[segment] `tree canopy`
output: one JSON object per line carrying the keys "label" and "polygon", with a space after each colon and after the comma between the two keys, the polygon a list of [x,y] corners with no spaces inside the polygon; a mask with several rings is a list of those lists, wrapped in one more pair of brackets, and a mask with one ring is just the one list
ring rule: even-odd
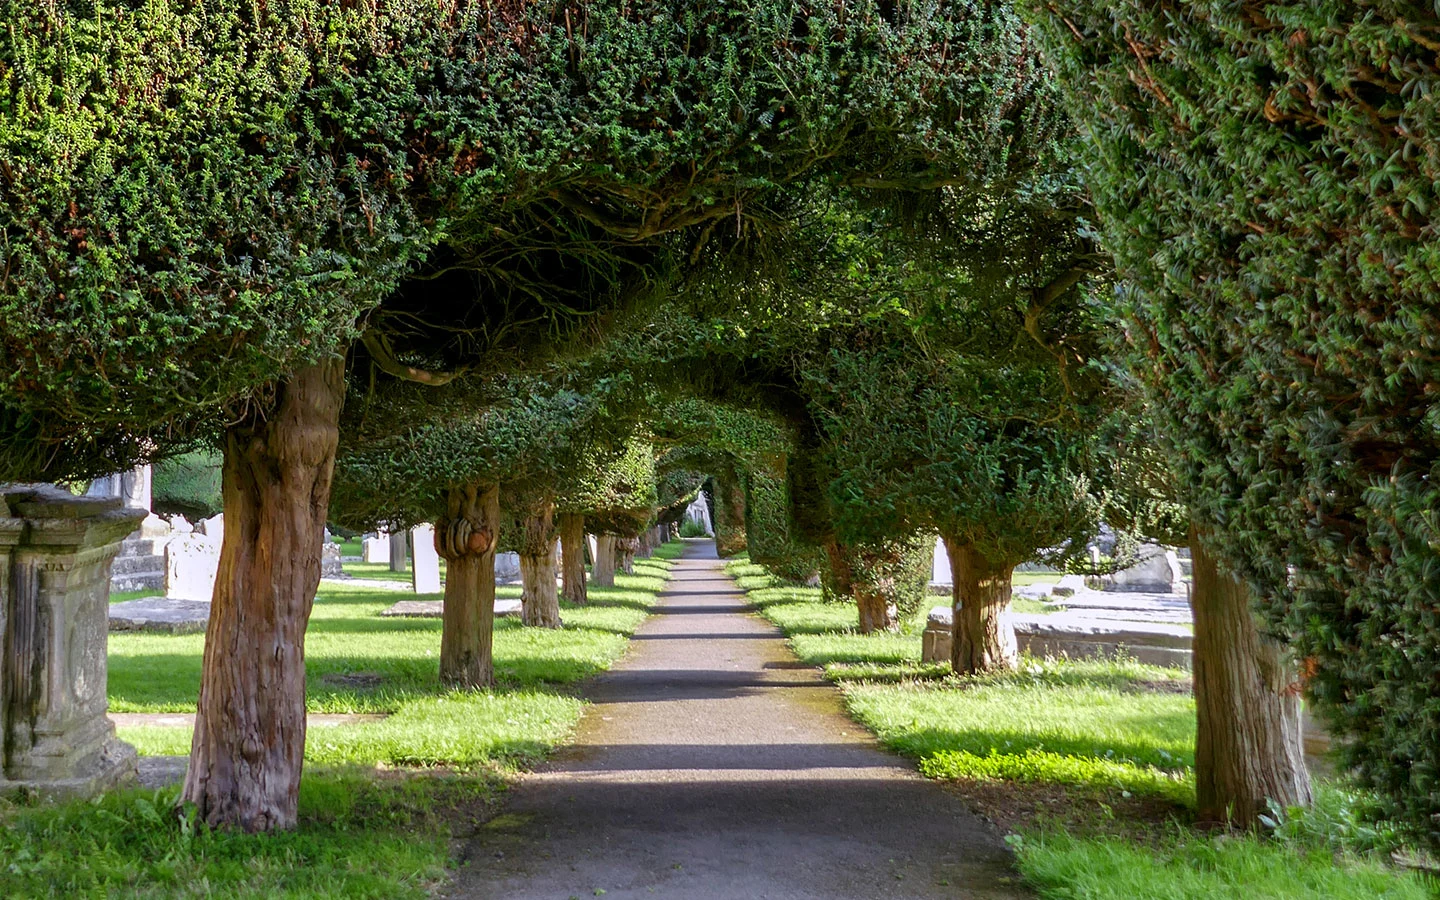
{"label": "tree canopy", "polygon": [[1307,665],[1306,689],[1340,733],[1345,760],[1419,833],[1440,845],[1440,706],[1435,702],[1440,653],[1435,626],[1437,469],[1437,243],[1432,222],[1440,165],[1435,138],[1439,18],[1430,5],[1404,2],[1147,3],[1057,0],[1032,5],[1076,119],[1085,131],[1083,170],[1124,286],[1117,296],[1138,376],[1148,390],[1184,502],[1214,532],[1228,562],[1251,578],[1275,626],[1292,636]]}

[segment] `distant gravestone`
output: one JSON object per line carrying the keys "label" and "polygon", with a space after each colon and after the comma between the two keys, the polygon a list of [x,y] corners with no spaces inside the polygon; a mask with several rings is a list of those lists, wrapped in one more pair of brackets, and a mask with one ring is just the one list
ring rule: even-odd
{"label": "distant gravestone", "polygon": [[495,578],[497,582],[513,581],[520,578],[520,563],[518,553],[512,552],[496,553],[495,560]]}
{"label": "distant gravestone", "polygon": [[343,564],[340,546],[327,537],[322,546],[321,571],[322,577],[339,577],[343,575]]}
{"label": "distant gravestone", "polygon": [[1157,544],[1145,543],[1136,550],[1137,559],[1136,563],[1109,576],[1105,583],[1105,590],[1123,592],[1171,593],[1183,590],[1183,575],[1175,552]]}
{"label": "distant gravestone", "polygon": [[220,554],[220,543],[207,535],[177,535],[166,545],[165,554],[166,573],[165,580],[165,596],[170,599],[209,602],[213,595]]}
{"label": "distant gravestone", "polygon": [[408,532],[402,530],[389,534],[390,549],[388,555],[388,561],[392,572],[402,573],[407,570],[408,555],[409,551],[408,544]]}
{"label": "distant gravestone", "polygon": [[217,546],[223,544],[224,526],[223,512],[210,518],[202,520],[195,525],[195,533],[204,535],[212,539]]}
{"label": "distant gravestone", "polygon": [[434,527],[430,524],[418,525],[411,530],[411,541],[413,549],[413,560],[412,585],[416,594],[441,592],[441,586],[439,568],[439,556],[434,543]]}
{"label": "distant gravestone", "polygon": [[390,540],[387,535],[379,534],[365,535],[362,540],[362,559],[366,564],[388,563],[390,559]]}

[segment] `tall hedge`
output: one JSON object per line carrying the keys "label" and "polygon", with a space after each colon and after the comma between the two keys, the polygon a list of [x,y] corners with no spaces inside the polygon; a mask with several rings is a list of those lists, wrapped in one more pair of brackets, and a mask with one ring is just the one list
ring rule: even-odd
{"label": "tall hedge", "polygon": [[1434,5],[1394,0],[1154,3],[1137,0],[1034,0],[1031,4],[1087,142],[1083,164],[1105,237],[1127,286],[1116,298],[1134,353],[1132,365],[1147,387],[1187,503],[1214,528],[1228,562],[1253,580],[1275,626],[1289,633],[1307,664],[1306,690],[1337,734],[1345,761],[1420,835],[1440,847],[1440,671],[1439,568],[1440,444],[1437,415],[1440,248],[1433,220],[1440,174],[1437,113],[1440,19]]}

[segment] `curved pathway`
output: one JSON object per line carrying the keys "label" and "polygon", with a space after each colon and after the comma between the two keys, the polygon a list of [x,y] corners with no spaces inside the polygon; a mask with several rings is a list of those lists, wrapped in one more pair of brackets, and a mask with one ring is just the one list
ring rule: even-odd
{"label": "curved pathway", "polygon": [[446,897],[563,900],[571,898],[774,898],[778,900],[869,900],[873,898],[1015,898],[1027,895],[1016,887],[1006,850],[996,833],[944,790],[915,774],[910,764],[878,748],[873,738],[844,714],[837,691],[815,670],[797,663],[772,625],[746,613],[743,594],[722,571],[711,543],[691,542],[676,567],[657,614],[641,627],[625,659],[595,681],[575,743],[515,789],[503,812],[471,839]]}

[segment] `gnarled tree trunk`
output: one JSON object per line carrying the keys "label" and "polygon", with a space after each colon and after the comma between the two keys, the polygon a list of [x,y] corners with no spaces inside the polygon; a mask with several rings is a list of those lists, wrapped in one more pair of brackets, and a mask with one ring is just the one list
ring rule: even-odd
{"label": "gnarled tree trunk", "polygon": [[621,537],[616,540],[616,567],[625,574],[633,575],[635,571],[634,564],[640,541],[639,537]]}
{"label": "gnarled tree trunk", "polygon": [[547,499],[537,504],[523,518],[519,554],[522,584],[522,624],[529,626],[560,628],[561,622],[558,601],[556,554],[556,533],[552,500]]}
{"label": "gnarled tree trunk", "polygon": [[1014,669],[1017,663],[1018,652],[1014,630],[1006,614],[1011,600],[1014,564],[993,563],[969,545],[946,536],[944,540],[951,564],[953,585],[953,611],[951,660],[953,670],[961,675]]}
{"label": "gnarled tree trunk", "polygon": [[272,403],[255,407],[226,433],[222,473],[225,527],[204,649],[202,677],[190,761],[181,799],[197,805],[200,819],[209,825],[236,827],[253,832],[294,827],[306,734],[304,635],[321,575],[321,554],[344,392],[344,361],[337,357],[300,369],[278,385]]}
{"label": "gnarled tree trunk", "polygon": [[617,536],[613,534],[598,534],[596,540],[596,556],[593,567],[592,580],[596,586],[609,587],[614,587],[617,556]]}
{"label": "gnarled tree trunk", "polygon": [[645,529],[637,536],[637,547],[635,553],[636,557],[641,558],[648,558],[651,554],[654,544],[654,534],[653,529]]}
{"label": "gnarled tree trunk", "polygon": [[562,564],[562,580],[565,600],[581,606],[588,601],[586,584],[584,515],[572,513],[564,513],[559,516],[559,528]]}
{"label": "gnarled tree trunk", "polygon": [[825,542],[824,549],[829,565],[822,579],[822,586],[829,599],[836,601],[849,600],[853,595],[853,572],[847,547],[832,539]]}
{"label": "gnarled tree trunk", "polygon": [[1244,584],[1220,569],[1217,561],[1204,546],[1203,536],[1192,530],[1190,542],[1193,564],[1192,606],[1194,617],[1193,667],[1197,720],[1196,767],[1197,811],[1199,820],[1250,826],[1271,800],[1283,806],[1309,805],[1313,798],[1310,778],[1304,759],[1300,695],[1297,675],[1284,659],[1282,646],[1260,634],[1251,605],[1251,594]]}
{"label": "gnarled tree trunk", "polygon": [[738,478],[723,476],[712,476],[715,494],[715,508],[712,512],[717,553],[722,558],[729,557],[745,551],[746,546],[744,487]]}
{"label": "gnarled tree trunk", "polygon": [[495,557],[500,515],[498,485],[475,485],[452,488],[446,494],[447,513],[435,523],[435,543],[438,554],[447,561],[447,575],[444,587],[443,617],[440,662],[440,682],[448,686],[465,689],[489,688],[494,685],[493,658],[492,654],[495,593]]}

